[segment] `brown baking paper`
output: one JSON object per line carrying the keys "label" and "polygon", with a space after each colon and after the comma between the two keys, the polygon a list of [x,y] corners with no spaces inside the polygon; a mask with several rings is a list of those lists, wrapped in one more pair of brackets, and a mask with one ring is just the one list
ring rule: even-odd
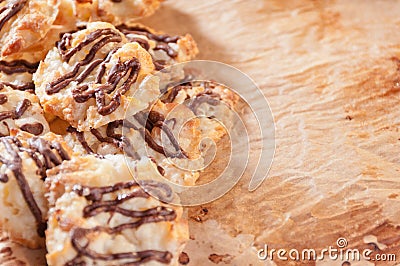
{"label": "brown baking paper", "polygon": [[[274,117],[276,150],[269,176],[255,192],[247,191],[252,171],[247,171],[237,185],[222,198],[201,206],[187,208],[190,226],[190,239],[185,250],[189,258],[189,265],[342,265],[343,261],[260,261],[256,253],[267,244],[270,249],[315,249],[319,251],[330,246],[336,246],[339,238],[346,238],[348,248],[373,249],[375,253],[396,254],[400,260],[400,79],[400,4],[396,1],[344,1],[269,1],[263,0],[229,1],[170,0],[164,2],[160,10],[142,22],[158,30],[178,34],[191,33],[198,43],[201,52],[199,58],[219,61],[236,67],[253,78],[269,102]],[[21,258],[29,265],[44,265],[42,251],[29,251],[12,243],[4,236],[0,258],[1,265],[19,265],[16,257]],[[222,143],[216,160],[203,174],[199,182],[211,179],[218,174],[228,147]],[[250,134],[252,152],[248,169],[254,169],[260,146],[256,130]],[[381,262],[361,261],[350,265],[396,265],[396,262]],[[243,118],[251,117],[248,109],[243,108]],[[251,128],[253,121],[249,120],[247,125]],[[7,247],[14,251],[9,254]]]}
{"label": "brown baking paper", "polygon": [[[400,131],[400,33],[400,5],[395,1],[270,1],[257,0],[241,1],[194,1],[176,0],[165,2],[157,13],[143,22],[157,29],[173,33],[191,33],[199,45],[201,59],[215,60],[235,66],[253,78],[269,101],[276,125],[276,153],[268,177],[258,189],[251,193],[247,190],[251,173],[246,173],[237,186],[225,196],[209,204],[189,209],[191,239],[186,250],[191,261],[189,265],[274,265],[315,265],[315,262],[262,262],[257,259],[257,250],[267,244],[271,249],[312,248],[319,250],[335,244],[339,237],[346,238],[349,248],[370,248],[378,244],[369,242],[371,238],[383,245],[379,253],[395,253],[400,260]],[[395,262],[359,262],[351,265],[395,265]],[[342,265],[337,262],[318,262],[317,265]],[[252,142],[254,150],[258,144]]]}

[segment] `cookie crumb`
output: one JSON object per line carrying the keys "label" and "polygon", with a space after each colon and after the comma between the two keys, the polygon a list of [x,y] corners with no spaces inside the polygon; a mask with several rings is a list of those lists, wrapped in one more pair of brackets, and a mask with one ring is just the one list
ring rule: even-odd
{"label": "cookie crumb", "polygon": [[210,261],[216,264],[217,264],[221,263],[219,262],[230,263],[232,259],[232,256],[228,254],[223,255],[219,255],[214,253],[212,254],[210,254],[208,258]]}
{"label": "cookie crumb", "polygon": [[187,265],[190,261],[188,254],[184,252],[181,252],[180,256],[179,257],[179,263],[182,265]]}

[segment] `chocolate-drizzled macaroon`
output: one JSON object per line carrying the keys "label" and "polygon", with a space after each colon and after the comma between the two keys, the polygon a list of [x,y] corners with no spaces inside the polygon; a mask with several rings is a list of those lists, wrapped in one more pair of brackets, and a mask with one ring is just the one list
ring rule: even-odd
{"label": "chocolate-drizzled macaroon", "polygon": [[37,96],[29,92],[16,90],[9,86],[4,85],[0,83],[0,136],[9,136],[12,129],[19,129],[37,136],[49,132],[49,125],[45,118]]}
{"label": "chocolate-drizzled macaroon", "polygon": [[[100,155],[124,153],[128,158],[139,159],[143,157],[151,157],[157,165],[160,172],[165,178],[177,183],[187,185],[194,185],[199,176],[199,171],[192,171],[203,169],[204,157],[212,144],[201,140],[209,139],[216,143],[226,134],[233,117],[231,111],[235,106],[238,100],[238,96],[224,86],[211,82],[186,82],[181,85],[170,87],[164,96],[152,106],[151,110],[140,112],[133,116],[125,119],[112,122],[105,126],[85,132],[79,132],[71,126],[65,138],[74,150],[82,154],[96,154]],[[224,120],[223,124],[213,119],[213,116],[217,116],[219,120]],[[208,110],[212,107],[212,112]]]}
{"label": "chocolate-drizzled macaroon", "polygon": [[67,4],[73,7],[73,15],[77,22],[100,21],[109,22],[116,25],[138,19],[138,18],[148,16],[154,13],[159,6],[162,0],[94,0],[62,0]]}
{"label": "chocolate-drizzled macaroon", "polygon": [[[202,137],[199,130],[199,121],[190,109],[184,106],[179,106],[173,103],[165,104],[159,101],[148,111],[142,111],[124,120],[118,120],[96,129],[92,129],[86,132],[80,132],[71,127],[67,130],[68,132],[65,139],[70,146],[77,152],[81,154],[91,154],[103,156],[109,154],[125,154],[129,160],[138,160],[146,157],[151,158],[157,166],[159,173],[166,178],[176,183],[187,185],[193,185],[200,175],[192,169],[202,169],[202,161],[199,148],[200,142]],[[185,167],[178,167],[174,164],[181,165],[185,165]],[[195,166],[187,168],[192,162]]]}
{"label": "chocolate-drizzled macaroon", "polygon": [[141,24],[136,24],[133,23],[129,24],[123,24],[116,27],[127,37],[128,41],[137,42],[152,55],[153,60],[156,70],[159,70],[174,64],[192,60],[199,52],[196,44],[191,35],[187,34],[183,36],[165,34],[167,33],[158,32]]}
{"label": "chocolate-drizzled macaroon", "polygon": [[0,60],[0,86],[7,86],[15,90],[26,91],[34,94],[34,84],[32,80],[32,75],[37,69],[39,62],[33,62],[33,63],[23,59],[17,59],[15,60],[10,60],[8,61],[4,60]]}
{"label": "chocolate-drizzled macaroon", "polygon": [[48,208],[47,203],[44,197],[44,181],[47,177],[46,171],[60,164],[71,157],[71,151],[63,141],[61,137],[51,133],[38,137],[28,133],[13,130],[13,136],[0,137],[0,206],[2,211],[0,213],[0,222],[2,230],[6,230],[12,240],[30,248],[38,248],[44,246],[44,232],[47,226],[46,221]]}
{"label": "chocolate-drizzled macaroon", "polygon": [[123,119],[128,108],[133,113],[140,111],[148,107],[157,97],[159,93],[158,84],[158,79],[150,77],[154,67],[150,54],[137,43],[128,43],[124,35],[108,23],[98,22],[87,24],[87,28],[74,33],[68,33],[64,34],[54,49],[50,51],[34,76],[36,92],[45,111],[64,119],[80,131],[87,131],[92,128],[96,128],[116,120]]}
{"label": "chocolate-drizzled macaroon", "polygon": [[[21,54],[29,52],[34,56],[39,53],[41,57],[40,46],[41,40],[47,35],[58,15],[60,0],[4,0],[0,2],[0,10],[1,14],[0,21],[0,60],[4,60],[11,61],[21,59]],[[34,58],[31,63],[37,62],[40,58]]]}
{"label": "chocolate-drizzled macaroon", "polygon": [[[136,183],[126,165],[122,155],[109,155],[103,158],[88,156],[73,159],[49,171],[49,177],[46,182],[49,190],[48,196],[51,207],[46,235],[46,243],[48,252],[47,259],[48,266],[69,265],[178,265],[178,258],[188,238],[187,220],[182,217],[182,208],[166,204],[160,201],[170,201],[174,196],[170,188],[164,184],[153,179],[159,176],[150,159],[144,159],[134,162],[131,166],[135,175],[140,175],[149,179]],[[145,192],[157,196],[160,200],[151,196]]]}

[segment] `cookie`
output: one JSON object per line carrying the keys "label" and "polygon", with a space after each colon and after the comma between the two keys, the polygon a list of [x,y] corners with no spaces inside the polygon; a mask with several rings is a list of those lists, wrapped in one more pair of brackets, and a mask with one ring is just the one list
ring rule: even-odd
{"label": "cookie", "polygon": [[27,91],[33,93],[35,88],[32,79],[32,75],[37,69],[39,62],[34,62],[32,63],[26,60],[22,59],[18,59],[16,60],[12,60],[8,61],[2,60],[0,62],[0,85],[7,86],[15,90]]}
{"label": "cookie", "polygon": [[171,65],[191,60],[195,58],[199,51],[195,42],[190,34],[187,34],[183,36],[175,35],[171,35],[156,31],[141,24],[136,24],[133,23],[129,24],[123,24],[116,27],[125,35],[128,40],[140,43],[152,56],[156,70],[160,70]]}
{"label": "cookie", "polygon": [[156,99],[159,93],[157,78],[150,78],[154,68],[150,54],[137,43],[128,43],[124,35],[114,28],[111,24],[100,22],[88,23],[86,29],[73,33],[64,34],[57,46],[48,53],[45,60],[41,62],[38,71],[33,75],[36,87],[36,92],[45,111],[55,115],[65,120],[80,131],[85,131],[96,128],[116,120],[123,119],[126,111],[130,106],[130,112],[137,112],[146,108]]}
{"label": "cookie", "polygon": [[153,14],[160,4],[161,0],[62,0],[67,4],[73,7],[73,12],[72,16],[74,16],[78,23],[86,22],[101,21],[112,23],[116,25]]}
{"label": "cookie", "polygon": [[135,163],[141,169],[134,173],[146,175],[151,180],[145,181],[139,181],[140,185],[135,182],[124,162],[122,155],[114,155],[101,158],[90,155],[79,158],[75,158],[49,171],[48,185],[51,208],[49,214],[48,228],[46,232],[47,258],[48,265],[172,265],[177,265],[178,258],[188,238],[187,220],[182,218],[182,208],[163,203],[145,192],[154,193],[167,202],[174,195],[169,187],[151,179],[157,172],[145,169],[147,164],[151,168],[151,162],[148,158]]}
{"label": "cookie", "polygon": [[[175,104],[165,104],[161,102],[157,102],[149,112],[140,112],[131,117],[131,119],[114,121],[106,126],[84,132],[80,132],[71,127],[68,129],[69,133],[65,136],[65,140],[77,152],[84,155],[89,154],[107,155],[108,154],[124,154],[129,158],[137,160],[146,157],[151,158],[157,164],[159,172],[166,178],[178,184],[193,185],[200,174],[192,169],[202,169],[202,163],[199,148],[201,137],[199,130],[199,122],[188,108],[182,105],[178,106]],[[174,113],[173,117],[167,116],[172,110]]]}
{"label": "cookie", "polygon": [[2,89],[0,91],[0,132],[1,136],[6,136],[10,135],[10,130],[17,129],[36,135],[40,135],[49,132],[49,126],[45,118],[37,96],[29,92],[16,90],[11,87],[2,85]]}
{"label": "cookie", "polygon": [[[76,29],[76,22],[68,13],[72,13],[72,7],[64,5],[66,4],[59,0],[49,0],[41,1],[37,0],[11,1],[7,0],[0,3],[0,7],[2,7],[2,12],[5,16],[0,23],[0,40],[1,44],[0,65],[0,84],[4,84],[18,90],[30,91],[34,92],[34,84],[32,80],[32,74],[37,70],[40,61],[44,59],[48,51],[53,48],[54,44],[59,38],[60,33],[71,31]],[[63,13],[58,11],[63,9]]]}
{"label": "cookie", "polygon": [[13,131],[13,136],[0,137],[0,204],[2,211],[0,214],[0,223],[2,230],[7,231],[11,240],[30,248],[38,248],[44,246],[44,231],[46,227],[47,202],[44,196],[44,184],[43,180],[47,177],[46,170],[58,165],[65,160],[69,160],[71,155],[71,151],[63,141],[61,137],[51,133],[39,137],[23,132],[17,132]]}
{"label": "cookie", "polygon": [[202,132],[202,139],[209,138],[215,142],[218,142],[224,135],[228,134],[233,125],[233,121],[235,120],[235,109],[239,102],[239,96],[229,88],[223,85],[213,81],[190,81],[178,83],[180,84],[167,87],[165,94],[161,97],[161,101],[165,103],[173,103],[187,106],[201,121],[199,130]]}
{"label": "cookie", "polygon": [[5,0],[0,3],[1,14],[0,23],[0,56],[3,60],[6,57],[22,53],[35,44],[40,40],[42,40],[50,30],[58,14],[59,0]]}
{"label": "cookie", "polygon": [[[73,128],[69,128],[69,132],[65,137],[66,141],[80,154],[124,154],[135,159],[146,157],[152,158],[157,165],[162,175],[166,178],[178,184],[185,185],[194,185],[199,177],[199,173],[204,167],[204,158],[212,144],[202,140],[211,139],[215,144],[229,132],[229,123],[232,118],[232,111],[237,103],[239,97],[224,86],[211,82],[187,82],[182,85],[173,87],[158,101],[154,104],[149,112],[140,112],[123,120],[114,121],[106,126],[84,132],[79,132]],[[216,121],[213,116],[217,117],[224,121]]]}

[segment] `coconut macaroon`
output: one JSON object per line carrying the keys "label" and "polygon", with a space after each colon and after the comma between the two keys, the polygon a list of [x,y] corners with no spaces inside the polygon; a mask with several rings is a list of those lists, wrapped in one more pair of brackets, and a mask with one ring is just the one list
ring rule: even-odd
{"label": "coconut macaroon", "polygon": [[137,112],[146,108],[156,99],[159,93],[158,80],[150,75],[154,69],[151,55],[137,43],[128,43],[124,35],[114,28],[110,23],[97,22],[88,24],[86,29],[71,34],[66,32],[58,43],[56,47],[47,54],[46,58],[40,65],[38,71],[33,75],[36,87],[36,92],[45,111],[55,115],[67,121],[80,131],[88,130],[99,127],[115,120],[122,119],[129,106],[131,112]]}
{"label": "coconut macaroon", "polygon": [[[44,59],[48,51],[54,47],[54,43],[59,39],[59,33],[66,32],[76,29],[76,23],[75,19],[71,18],[72,9],[60,0],[4,0],[0,4],[2,18],[0,20],[0,84],[11,86],[14,89],[34,92],[34,84],[32,80],[32,74],[37,70],[40,61]],[[63,10],[63,12],[58,11]]]}
{"label": "coconut macaroon", "polygon": [[130,21],[153,14],[160,4],[161,0],[117,0],[119,1],[111,0],[93,0],[89,1],[75,0],[62,0],[68,5],[73,6],[73,15],[78,22],[103,21],[112,23],[115,25]]}
{"label": "coconut macaroon", "polygon": [[13,136],[0,137],[0,204],[1,208],[0,217],[0,221],[1,229],[8,232],[11,240],[21,244],[30,248],[38,248],[44,246],[44,231],[46,227],[47,202],[44,196],[44,180],[46,177],[46,170],[58,165],[65,160],[69,160],[71,155],[71,151],[67,145],[63,142],[62,137],[51,133],[38,137],[25,132],[20,132],[12,131]]}
{"label": "coconut macaroon", "polygon": [[210,82],[197,83],[193,82],[171,88],[162,98],[152,105],[150,111],[140,112],[131,116],[127,115],[124,120],[115,121],[97,129],[84,132],[79,132],[71,126],[65,139],[75,151],[81,154],[97,154],[101,155],[112,154],[124,154],[135,159],[146,157],[152,158],[165,178],[177,184],[190,186],[194,185],[204,167],[205,159],[212,145],[215,144],[227,134],[232,123],[234,109],[239,97],[226,87]]}
{"label": "coconut macaroon", "polygon": [[184,36],[174,35],[170,35],[162,32],[158,32],[141,24],[135,23],[128,24],[123,24],[116,27],[126,36],[129,41],[139,43],[152,55],[155,67],[158,70],[171,65],[187,61],[194,59],[199,52],[197,45],[190,34],[182,35]]}
{"label": "coconut macaroon", "polygon": [[7,86],[15,90],[27,91],[33,93],[34,91],[34,84],[32,80],[32,75],[37,69],[39,62],[32,63],[24,59],[19,59],[17,60],[9,60],[11,61],[0,60],[0,86]]}
{"label": "coconut macaroon", "polygon": [[[172,206],[160,201],[170,201],[174,194],[168,186],[152,179],[157,173],[151,165],[151,160],[145,159],[132,163],[141,170],[133,173],[150,178],[146,181],[142,180],[139,185],[130,173],[122,155],[114,155],[101,158],[89,155],[84,157],[75,158],[49,171],[49,177],[46,181],[49,192],[48,196],[51,207],[49,213],[48,228],[46,232],[47,262],[49,266],[67,265],[178,265],[178,258],[188,238],[188,232],[187,221],[182,218],[182,207]],[[152,197],[148,193],[157,196],[160,200]]]}
{"label": "coconut macaroon", "polygon": [[6,0],[0,2],[1,11],[2,16],[0,20],[0,45],[1,49],[0,54],[1,58],[7,57],[21,53],[37,43],[38,41],[43,39],[50,30],[53,23],[56,19],[58,12],[59,0]]}
{"label": "coconut macaroon", "polygon": [[125,120],[120,120],[112,122],[105,126],[85,132],[79,132],[75,129],[71,127],[68,129],[69,133],[65,136],[65,140],[77,152],[81,154],[96,154],[100,155],[115,154],[125,154],[128,158],[132,158],[136,160],[146,157],[150,158],[157,164],[159,172],[166,178],[175,183],[183,185],[194,185],[199,176],[199,170],[203,168],[203,163],[201,155],[200,143],[202,138],[199,128],[199,120],[194,115],[192,111],[185,106],[172,103],[166,104],[159,101],[153,105],[150,111],[137,113],[132,116],[128,115]]}
{"label": "coconut macaroon", "polygon": [[1,84],[2,88],[0,91],[0,136],[6,136],[10,135],[10,130],[17,129],[36,135],[40,135],[49,132],[49,126],[45,118],[37,96],[31,93],[24,91],[15,90],[10,87]]}
{"label": "coconut macaroon", "polygon": [[201,131],[202,139],[210,138],[213,142],[217,142],[227,134],[232,127],[235,120],[236,113],[235,109],[239,102],[239,96],[229,88],[213,81],[182,81],[175,85],[167,87],[165,94],[161,97],[161,101],[166,104],[172,104],[183,105],[190,109],[199,120],[199,130]]}

